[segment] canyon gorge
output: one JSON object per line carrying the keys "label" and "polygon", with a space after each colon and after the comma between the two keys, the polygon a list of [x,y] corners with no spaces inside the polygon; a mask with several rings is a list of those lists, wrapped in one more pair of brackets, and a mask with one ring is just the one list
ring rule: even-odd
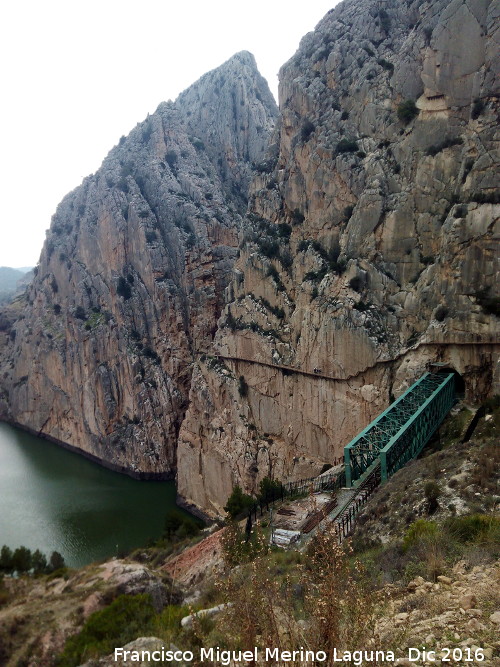
{"label": "canyon gorge", "polygon": [[219,517],[235,483],[251,494],[265,476],[286,480],[313,476],[328,468],[353,436],[430,367],[455,370],[459,390],[470,405],[500,392],[499,349],[499,231],[498,158],[499,4],[494,0],[345,0],[325,16],[280,71],[279,111],[252,55],[242,51],[170,102],[164,103],[111,150],[98,171],[65,197],[54,215],[31,286],[0,312],[0,418],[71,447],[115,469],[145,478],[176,477],[181,501],[207,515]]}

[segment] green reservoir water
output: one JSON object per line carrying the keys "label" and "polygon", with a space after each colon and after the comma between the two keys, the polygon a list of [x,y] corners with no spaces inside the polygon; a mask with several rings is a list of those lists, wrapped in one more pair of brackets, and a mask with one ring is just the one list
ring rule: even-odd
{"label": "green reservoir water", "polygon": [[108,470],[74,453],[0,422],[0,546],[6,544],[13,549],[23,545],[33,550],[38,548],[48,556],[53,550],[61,552],[69,566],[78,567],[93,561],[116,555],[125,550],[146,544],[150,538],[158,538],[162,532],[165,514],[175,506],[176,491],[174,482],[153,482],[139,481]]}

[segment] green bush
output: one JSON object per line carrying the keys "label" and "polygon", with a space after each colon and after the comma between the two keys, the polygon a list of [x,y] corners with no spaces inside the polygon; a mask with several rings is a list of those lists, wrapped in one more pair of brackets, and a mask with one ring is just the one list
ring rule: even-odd
{"label": "green bush", "polygon": [[11,549],[7,545],[3,545],[0,551],[0,571],[9,573],[13,571],[13,553]]}
{"label": "green bush", "polygon": [[170,150],[166,153],[165,158],[165,160],[169,165],[171,169],[175,169],[177,164],[178,157],[176,152],[172,150]]}
{"label": "green bush", "polygon": [[182,539],[196,535],[200,531],[201,523],[192,517],[186,516],[177,510],[170,510],[166,515],[164,525],[164,532],[167,539],[177,538]]}
{"label": "green bush", "polygon": [[411,525],[403,539],[403,550],[406,551],[411,547],[420,542],[430,541],[436,537],[439,533],[438,526],[436,522],[423,519],[419,519]]}
{"label": "green bush", "polygon": [[246,512],[255,504],[255,500],[250,495],[244,494],[240,486],[236,485],[228,499],[227,503],[224,507],[224,510],[230,515],[231,519],[235,519]]}
{"label": "green bush", "polygon": [[472,108],[471,114],[471,118],[475,120],[476,119],[481,115],[484,110],[485,106],[484,102],[478,98],[477,97],[474,101]]}
{"label": "green bush", "polygon": [[114,648],[122,646],[140,636],[146,636],[153,633],[153,626],[156,615],[152,603],[150,595],[146,594],[138,595],[122,595],[118,597],[107,607],[90,615],[80,632],[67,640],[63,651],[56,662],[57,667],[76,667],[91,658],[113,652]]}
{"label": "green bush", "polygon": [[418,116],[419,112],[418,108],[413,100],[407,100],[399,105],[397,111],[397,115],[400,121],[405,124],[409,124],[412,120]]}
{"label": "green bush", "polygon": [[430,481],[425,484],[424,490],[424,494],[428,504],[428,510],[429,514],[434,513],[438,507],[438,499],[441,494],[441,490],[438,484],[434,481]]}
{"label": "green bush", "polygon": [[265,477],[260,483],[260,491],[258,495],[258,500],[263,503],[267,502],[271,502],[277,499],[282,497],[283,489],[281,482],[273,480],[269,477]]}
{"label": "green bush", "polygon": [[489,287],[479,291],[474,295],[477,301],[485,313],[494,315],[500,318],[500,297],[492,295],[490,294],[491,288]]}
{"label": "green bush", "polygon": [[279,257],[279,243],[274,240],[270,240],[266,238],[258,240],[258,246],[261,254],[271,259]]}
{"label": "green bush", "polygon": [[284,269],[289,269],[293,264],[293,258],[289,250],[287,249],[286,249],[282,251],[281,252],[279,256],[279,260],[282,265]]}
{"label": "green bush", "polygon": [[292,227],[290,225],[286,223],[282,223],[277,226],[277,232],[279,237],[285,239],[289,239],[291,235],[292,231]]}
{"label": "green bush", "polygon": [[82,320],[86,320],[87,318],[84,308],[82,306],[78,306],[75,311],[74,316],[75,314],[75,318]]}
{"label": "green bush", "polygon": [[388,71],[392,73],[394,70],[394,65],[390,62],[382,58],[377,61],[379,65]]}
{"label": "green bush", "polygon": [[336,149],[337,153],[345,153],[356,152],[358,149],[358,144],[356,140],[343,138],[337,145]]}
{"label": "green bush", "polygon": [[500,539],[500,518],[493,516],[475,514],[466,516],[454,517],[447,520],[445,526],[447,531],[452,534],[455,539],[464,543],[479,541],[491,538]]}
{"label": "green bush", "polygon": [[450,147],[463,144],[463,140],[460,136],[456,138],[448,138],[441,142],[441,143],[436,145],[432,145],[427,149],[426,154],[430,156],[434,156],[443,150]]}
{"label": "green bush", "polygon": [[238,392],[241,398],[248,396],[248,385],[243,375],[239,377],[238,386]]}
{"label": "green bush", "polygon": [[391,21],[389,16],[386,10],[382,9],[379,12],[379,16],[381,28],[383,29],[386,34],[389,33],[391,25]]}
{"label": "green bush", "polygon": [[126,300],[130,299],[132,295],[132,291],[130,286],[126,279],[120,276],[117,286],[117,292],[119,296],[121,296]]}
{"label": "green bush", "polygon": [[309,120],[305,120],[301,128],[301,138],[303,142],[307,142],[311,135],[315,130],[315,125]]}

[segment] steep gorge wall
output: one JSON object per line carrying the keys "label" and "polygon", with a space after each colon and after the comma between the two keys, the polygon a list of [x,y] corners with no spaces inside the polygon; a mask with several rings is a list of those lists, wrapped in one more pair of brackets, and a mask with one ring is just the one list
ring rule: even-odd
{"label": "steep gorge wall", "polygon": [[[0,343],[2,347],[0,416],[46,437],[65,443],[111,466],[138,475],[170,476],[175,473],[177,436],[187,405],[194,357],[210,347],[223,304],[223,296],[237,252],[252,164],[262,159],[277,113],[275,102],[250,53],[242,52],[186,90],[175,103],[165,103],[112,149],[97,173],[88,177],[61,202],[53,218],[34,279],[25,296],[25,303],[17,302],[1,317]],[[237,174],[232,191],[227,187],[226,162],[231,162]],[[190,116],[199,113],[195,126]]]}
{"label": "steep gorge wall", "polygon": [[188,412],[181,428],[178,449],[178,488],[182,498],[210,513],[219,514],[235,482],[254,492],[265,474],[287,479],[317,474],[337,456],[350,439],[435,361],[454,369],[463,376],[467,401],[474,402],[499,391],[498,344],[499,339],[498,160],[499,3],[495,1],[348,0],[327,14],[280,73],[280,118],[272,146],[253,185],[245,242],[226,293],[228,303],[220,320],[212,354],[201,359],[194,371]]}

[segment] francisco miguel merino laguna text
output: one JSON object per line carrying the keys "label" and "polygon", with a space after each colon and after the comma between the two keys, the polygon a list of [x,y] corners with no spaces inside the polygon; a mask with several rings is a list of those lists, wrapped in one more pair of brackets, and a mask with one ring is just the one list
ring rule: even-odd
{"label": "francisco miguel merino laguna text", "polygon": [[[285,663],[299,660],[304,663],[311,662],[326,662],[328,656],[326,652],[321,650],[317,651],[307,650],[302,647],[298,650],[284,650],[277,648],[270,648],[260,649],[256,647],[250,650],[228,650],[217,647],[199,649],[199,659],[221,664],[225,667],[234,662],[248,663],[253,662]],[[148,661],[155,662],[183,661],[192,663],[195,654],[191,651],[182,651],[178,649],[168,650],[163,647],[155,651],[141,650],[129,650],[122,648],[115,648],[114,655],[115,662],[119,660],[134,662]],[[370,650],[348,651],[339,651],[334,648],[333,662],[361,665],[363,661],[369,662],[382,661],[394,662],[395,658],[393,651]]]}

